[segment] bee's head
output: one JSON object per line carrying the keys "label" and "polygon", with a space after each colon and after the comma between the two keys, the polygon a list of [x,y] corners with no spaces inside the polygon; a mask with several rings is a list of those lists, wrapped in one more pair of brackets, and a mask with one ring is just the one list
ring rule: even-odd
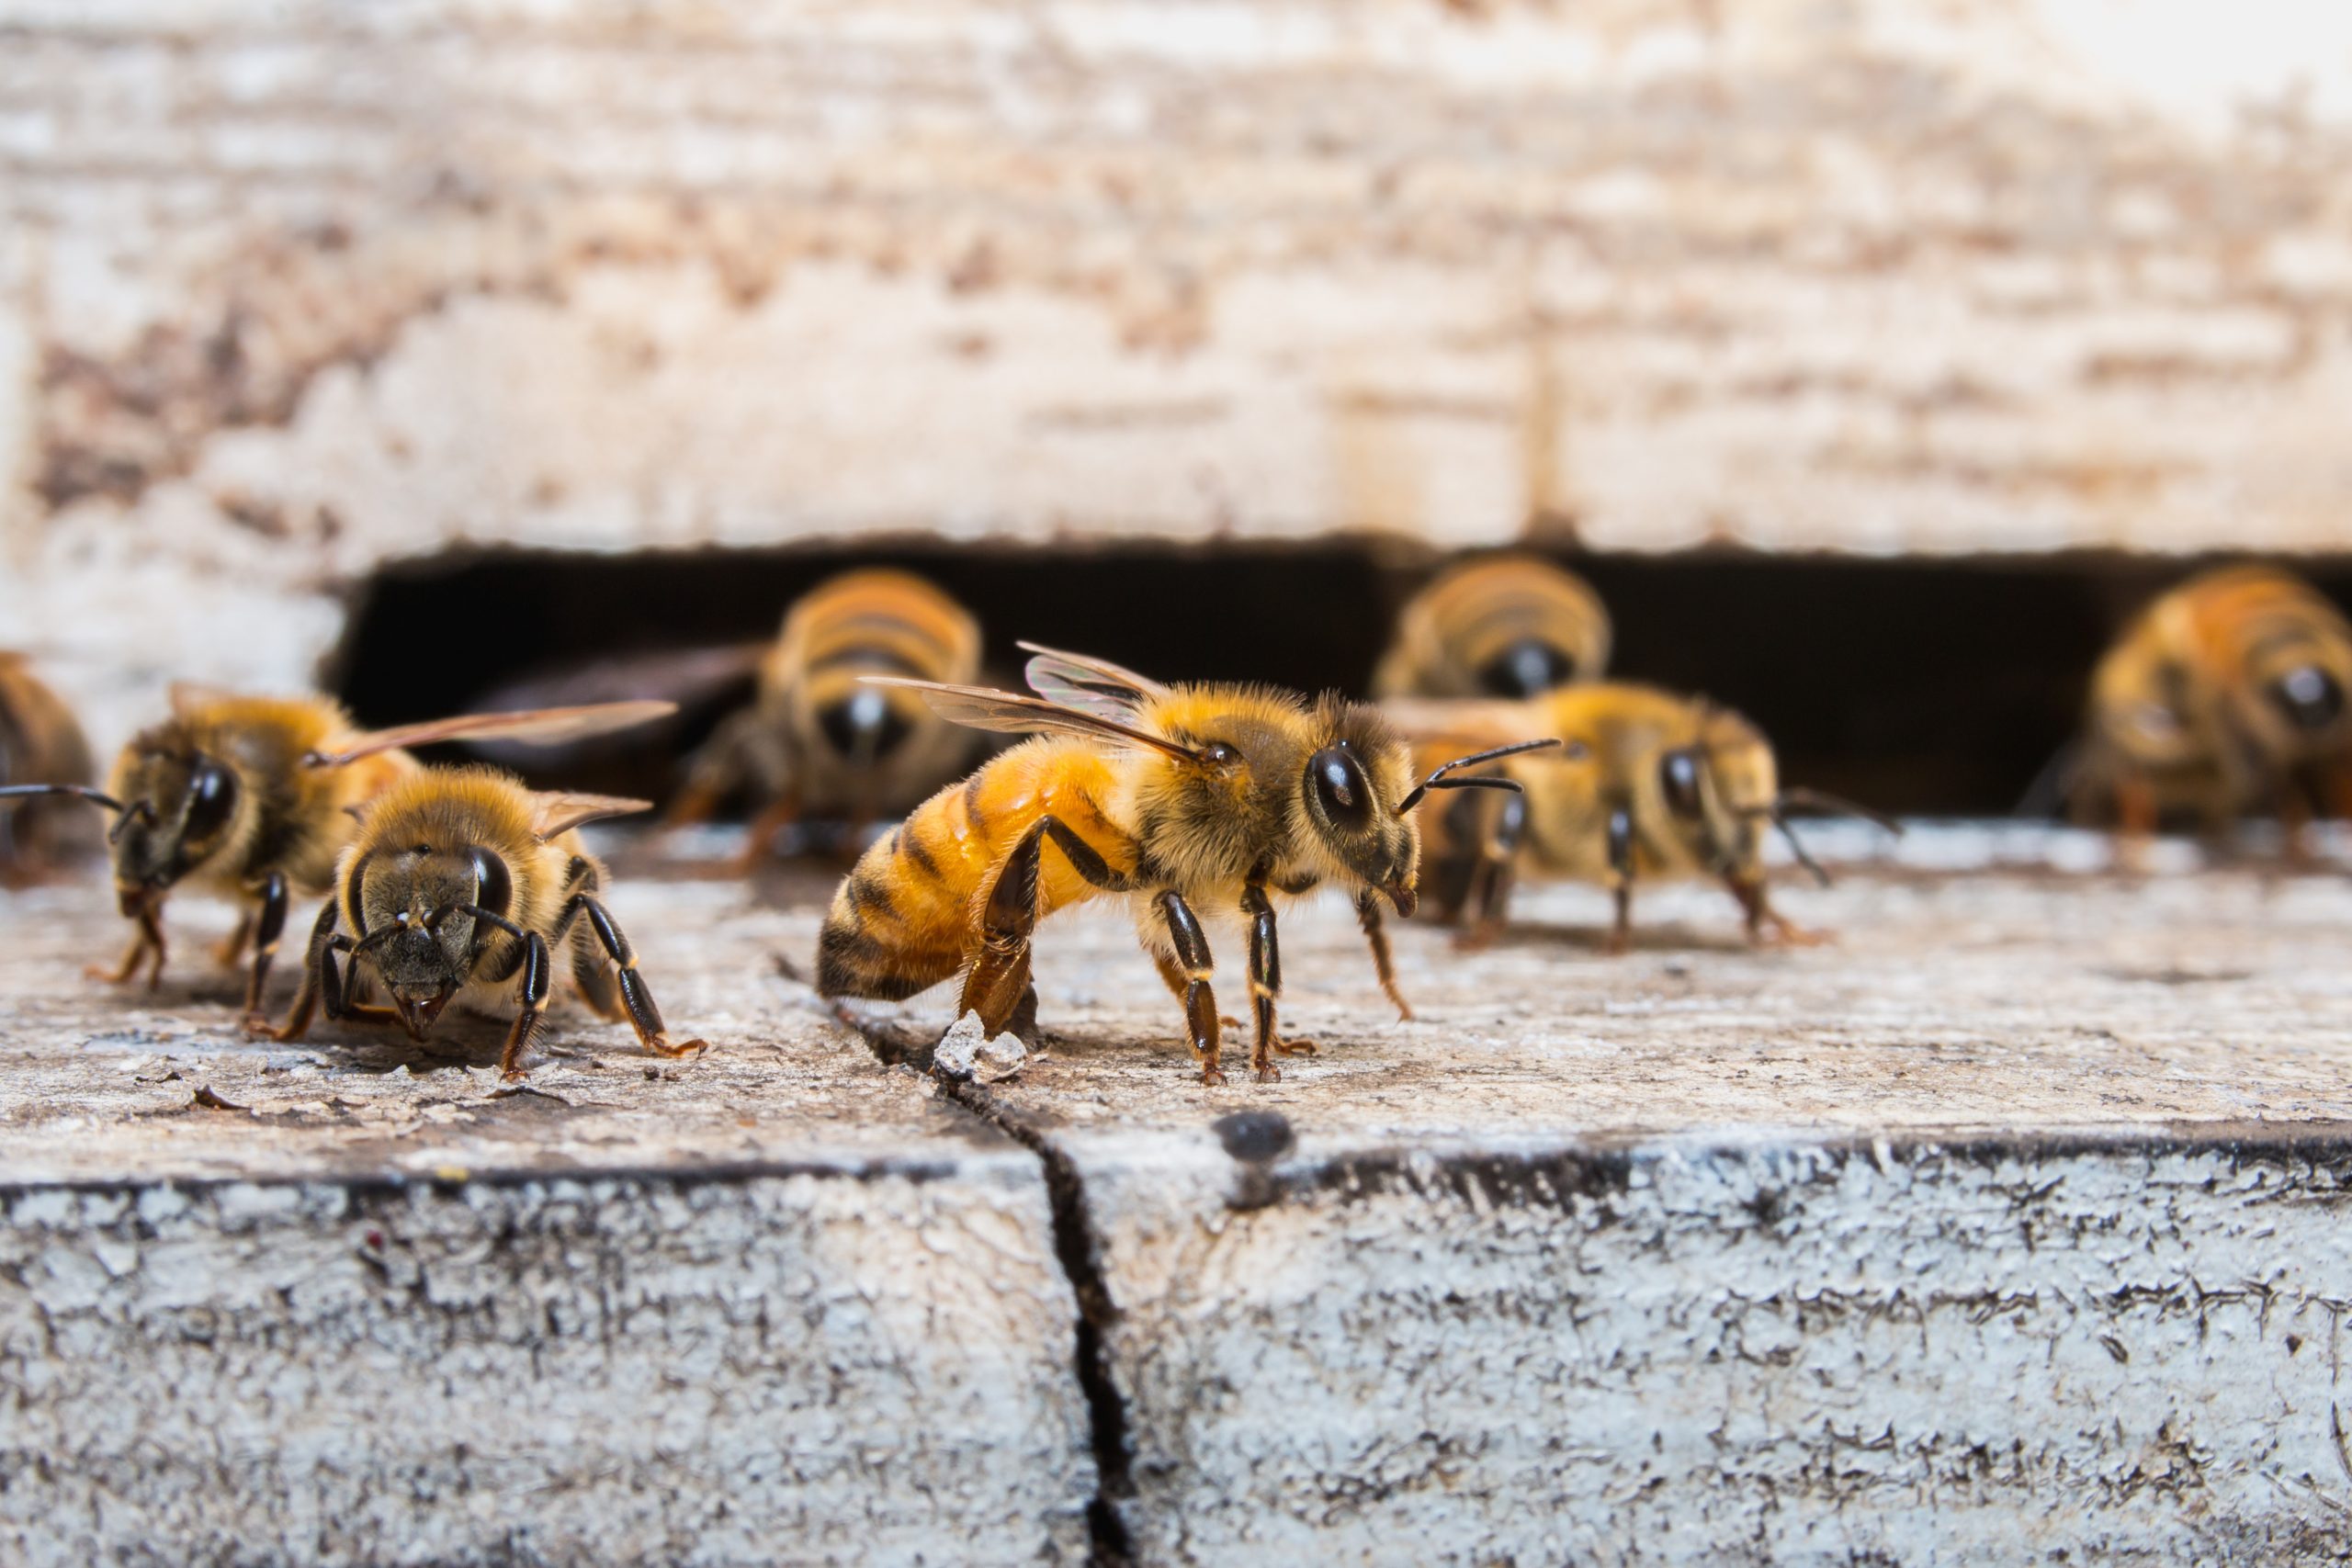
{"label": "bee's head", "polygon": [[236,770],[216,757],[183,745],[151,746],[135,741],[117,767],[111,788],[121,807],[110,832],[113,874],[125,914],[131,914],[238,841],[255,808]]}
{"label": "bee's head", "polygon": [[1420,840],[1404,804],[1413,786],[1408,750],[1374,709],[1328,696],[1317,704],[1312,716],[1314,741],[1297,783],[1296,814],[1305,830],[1296,836],[1324,863],[1320,869],[1340,882],[1368,887],[1388,897],[1401,914],[1412,912]]}
{"label": "bee's head", "polygon": [[1764,834],[1779,799],[1776,761],[1768,740],[1745,719],[1727,709],[1709,708],[1695,739],[1660,751],[1648,780],[1636,782],[1636,789],[1653,791],[1670,830],[1683,837],[1701,860],[1722,873],[1750,872],[1761,862]]}
{"label": "bee's head", "polygon": [[2273,637],[2256,647],[2247,660],[2245,689],[2252,694],[2261,729],[2275,732],[2289,754],[2311,755],[2342,747],[2347,728],[2347,688],[2352,690],[2352,649],[2337,639],[2310,633]]}
{"label": "bee's head", "polygon": [[503,858],[478,844],[446,848],[416,843],[401,849],[372,848],[356,854],[345,876],[346,913],[357,939],[354,955],[370,963],[390,994],[390,1003],[413,1038],[422,1038],[469,979],[501,931],[512,931],[505,919],[513,898],[511,873]]}

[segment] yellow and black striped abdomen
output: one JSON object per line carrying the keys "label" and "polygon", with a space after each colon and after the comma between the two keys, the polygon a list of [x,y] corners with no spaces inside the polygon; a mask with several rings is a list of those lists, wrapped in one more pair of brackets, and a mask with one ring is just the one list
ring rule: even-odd
{"label": "yellow and black striped abdomen", "polygon": [[[1117,762],[1083,741],[1039,738],[1014,748],[919,805],[901,826],[869,847],[836,892],[820,942],[818,987],[821,995],[896,999],[912,995],[955,975],[969,960],[977,936],[977,911],[1007,853],[1039,818],[1050,813],[1092,845],[1114,872],[1132,872],[1136,858],[1130,837],[1105,814],[1117,787]],[[1048,846],[1040,874],[1038,919],[1099,892],[1074,871],[1066,856]]]}

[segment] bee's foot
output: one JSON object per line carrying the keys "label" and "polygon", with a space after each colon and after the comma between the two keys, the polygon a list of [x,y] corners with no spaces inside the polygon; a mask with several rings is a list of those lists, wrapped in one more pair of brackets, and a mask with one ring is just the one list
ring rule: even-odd
{"label": "bee's foot", "polygon": [[699,1055],[710,1049],[708,1043],[699,1038],[673,1043],[665,1037],[659,1037],[645,1043],[647,1050],[654,1055],[672,1059]]}
{"label": "bee's foot", "polygon": [[1283,1076],[1279,1067],[1270,1063],[1255,1071],[1256,1081],[1261,1084],[1270,1084],[1281,1081]]}
{"label": "bee's foot", "polygon": [[1203,1069],[1201,1081],[1204,1087],[1216,1087],[1224,1086],[1227,1081],[1227,1076],[1221,1069],[1212,1066],[1207,1066]]}
{"label": "bee's foot", "polygon": [[1319,1048],[1314,1041],[1302,1039],[1276,1040],[1272,1048],[1278,1054],[1288,1055],[1312,1055],[1317,1054]]}

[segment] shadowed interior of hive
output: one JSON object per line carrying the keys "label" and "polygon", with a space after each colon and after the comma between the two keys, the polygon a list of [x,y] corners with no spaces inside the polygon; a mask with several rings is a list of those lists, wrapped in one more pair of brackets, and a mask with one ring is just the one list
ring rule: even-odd
{"label": "shadowed interior of hive", "polygon": [[[894,565],[926,575],[975,611],[985,630],[990,679],[1017,686],[1023,638],[1102,655],[1165,679],[1253,679],[1305,690],[1363,691],[1400,605],[1437,564],[1381,541],[1340,540],[1290,546],[987,547],[888,542],[866,547],[595,554],[468,552],[399,566],[362,584],[326,681],[367,724],[390,724],[469,709],[652,692],[682,696],[686,711],[662,733],[546,758],[503,757],[548,783],[664,797],[676,787],[679,759],[751,692],[740,660],[706,652],[771,637],[792,598],[851,565]],[[1613,676],[1705,693],[1755,718],[1775,740],[1784,779],[1849,795],[1894,814],[2007,814],[2076,725],[2091,665],[2136,604],[2205,563],[2106,557],[1962,560],[1771,557],[1724,551],[1667,556],[1559,554],[1600,591],[1616,623]],[[2340,602],[2352,595],[2352,561],[2307,564],[2306,574]],[[492,629],[485,639],[417,637],[420,626]]]}

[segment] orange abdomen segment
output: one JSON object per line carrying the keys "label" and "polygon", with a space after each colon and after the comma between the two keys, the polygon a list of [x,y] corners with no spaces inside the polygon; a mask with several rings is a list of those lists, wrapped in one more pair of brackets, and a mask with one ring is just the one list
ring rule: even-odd
{"label": "orange abdomen segment", "polygon": [[[1051,813],[1091,844],[1115,872],[1132,872],[1136,859],[1132,840],[1104,813],[1117,781],[1113,761],[1081,741],[1039,739],[1016,747],[917,806],[903,824],[867,849],[836,892],[820,939],[818,985],[820,995],[898,999],[950,977],[966,964],[977,940],[977,910],[1007,853],[1039,818]],[[1099,892],[1072,869],[1066,856],[1048,844],[1043,856],[1039,885],[1039,919]]]}

